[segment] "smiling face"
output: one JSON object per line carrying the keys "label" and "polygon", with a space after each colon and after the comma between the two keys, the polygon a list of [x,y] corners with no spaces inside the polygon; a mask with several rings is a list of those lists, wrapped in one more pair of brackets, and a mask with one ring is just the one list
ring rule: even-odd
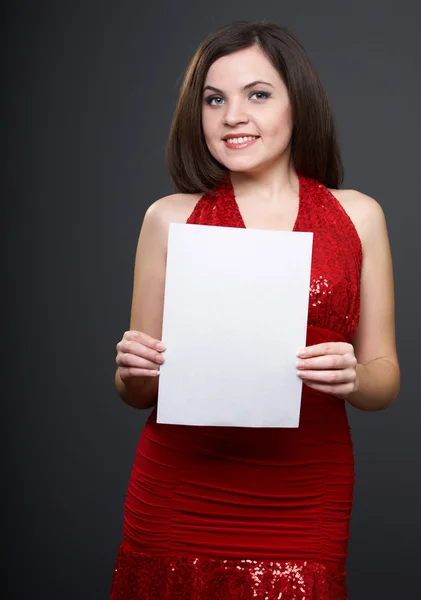
{"label": "smiling face", "polygon": [[206,76],[204,87],[202,113],[202,126],[208,148],[213,157],[231,171],[246,172],[256,172],[270,165],[289,157],[292,126],[291,107],[287,89],[280,75],[263,52],[258,47],[251,47],[220,58],[211,65]]}

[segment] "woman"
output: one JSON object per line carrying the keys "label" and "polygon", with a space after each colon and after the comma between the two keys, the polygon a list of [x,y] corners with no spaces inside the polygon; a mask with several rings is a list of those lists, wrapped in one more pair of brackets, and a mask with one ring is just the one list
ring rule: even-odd
{"label": "woman", "polygon": [[362,410],[382,410],[397,398],[400,379],[395,343],[393,277],[387,230],[382,209],[375,200],[354,190],[339,190],[343,175],[332,114],[323,88],[301,45],[283,28],[266,22],[236,22],[214,32],[200,45],[185,74],[168,143],[169,168],[177,193],[154,202],[146,213],[138,242],[130,329],[118,344],[116,386],[121,399],[135,408],[147,408],[156,405],[159,369],[164,360],[165,346],[161,340],[167,236],[170,222],[313,232],[314,236],[306,348],[297,357],[297,374],[304,383],[299,427],[295,429],[264,429],[170,426],[156,423],[156,410],[151,414],[140,439],[126,497],[123,540],[119,550],[111,593],[112,600],[179,598],[194,600],[239,599],[347,599],[345,567],[354,482],[352,445],[345,408],[346,402]]}

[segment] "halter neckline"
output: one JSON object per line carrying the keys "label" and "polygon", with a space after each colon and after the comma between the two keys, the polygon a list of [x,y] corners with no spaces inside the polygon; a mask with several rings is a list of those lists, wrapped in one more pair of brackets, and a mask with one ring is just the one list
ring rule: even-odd
{"label": "halter neckline", "polygon": [[[232,203],[234,210],[237,215],[239,223],[242,228],[247,229],[236,198],[234,188],[229,174],[219,187],[219,189],[224,188],[225,193],[224,195],[225,199],[228,199]],[[290,231],[292,232],[300,230],[298,228],[303,209],[304,200],[303,195],[303,175],[298,175],[299,192],[298,209],[295,221],[292,229],[286,229],[282,231]]]}

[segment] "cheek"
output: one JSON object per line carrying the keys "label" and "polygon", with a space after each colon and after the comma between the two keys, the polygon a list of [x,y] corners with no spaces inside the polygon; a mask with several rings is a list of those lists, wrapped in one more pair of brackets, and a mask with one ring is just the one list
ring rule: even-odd
{"label": "cheek", "polygon": [[202,129],[205,140],[208,150],[213,157],[217,160],[219,160],[218,151],[215,140],[217,128],[212,114],[207,111],[202,111]]}
{"label": "cheek", "polygon": [[214,135],[215,126],[213,116],[209,111],[204,110],[202,113],[202,128],[205,138],[207,142],[211,142]]}
{"label": "cheek", "polygon": [[291,135],[292,131],[292,127],[291,110],[290,108],[285,108],[279,113],[273,123],[273,129],[275,134],[284,136],[285,135]]}
{"label": "cheek", "polygon": [[288,107],[283,107],[278,111],[272,115],[272,119],[268,120],[266,129],[268,134],[277,138],[281,137],[290,136],[292,132],[292,114],[290,106],[286,106]]}

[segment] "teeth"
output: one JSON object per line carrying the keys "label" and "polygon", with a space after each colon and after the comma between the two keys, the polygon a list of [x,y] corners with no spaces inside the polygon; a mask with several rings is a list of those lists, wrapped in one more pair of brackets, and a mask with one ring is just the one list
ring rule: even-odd
{"label": "teeth", "polygon": [[227,139],[227,142],[233,144],[243,144],[243,143],[257,139],[257,136],[249,136],[247,137],[231,138]]}

